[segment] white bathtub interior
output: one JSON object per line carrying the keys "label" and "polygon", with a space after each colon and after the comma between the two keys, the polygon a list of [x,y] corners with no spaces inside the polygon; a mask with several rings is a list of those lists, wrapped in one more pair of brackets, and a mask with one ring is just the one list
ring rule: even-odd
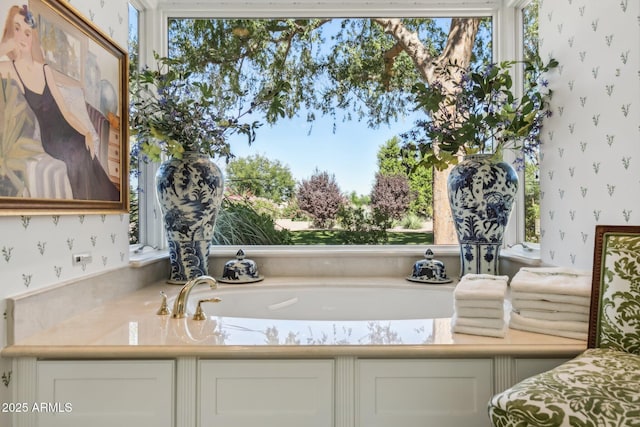
{"label": "white bathtub interior", "polygon": [[207,320],[197,321],[186,319],[178,323],[188,340],[215,340],[220,344],[248,345],[271,344],[343,345],[392,344],[426,344],[433,341],[435,319],[451,317],[453,312],[452,286],[412,284],[388,286],[346,285],[274,285],[252,284],[248,285],[229,285],[213,290],[204,287],[193,290],[189,298],[188,313],[193,314],[198,301],[214,297],[222,299],[217,303],[204,302],[202,306],[207,316]]}

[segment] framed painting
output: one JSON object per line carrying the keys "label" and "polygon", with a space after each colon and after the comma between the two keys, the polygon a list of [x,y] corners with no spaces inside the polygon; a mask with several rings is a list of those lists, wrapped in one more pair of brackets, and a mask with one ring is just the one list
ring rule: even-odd
{"label": "framed painting", "polygon": [[128,74],[127,53],[90,22],[63,0],[0,0],[0,15],[4,26],[0,43],[0,215],[67,213],[119,213],[128,211]]}

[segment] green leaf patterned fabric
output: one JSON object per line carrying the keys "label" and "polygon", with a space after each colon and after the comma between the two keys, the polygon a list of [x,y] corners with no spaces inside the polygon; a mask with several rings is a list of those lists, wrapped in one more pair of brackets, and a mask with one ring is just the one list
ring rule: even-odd
{"label": "green leaf patterned fabric", "polygon": [[640,235],[636,234],[614,233],[605,234],[600,283],[600,298],[597,328],[596,346],[602,348],[612,348],[640,355]]}
{"label": "green leaf patterned fabric", "polygon": [[579,427],[640,427],[640,356],[612,349],[589,349],[574,359],[546,372],[534,376],[493,397],[489,403],[489,415],[494,427],[525,427],[529,426],[548,427],[574,426]]}

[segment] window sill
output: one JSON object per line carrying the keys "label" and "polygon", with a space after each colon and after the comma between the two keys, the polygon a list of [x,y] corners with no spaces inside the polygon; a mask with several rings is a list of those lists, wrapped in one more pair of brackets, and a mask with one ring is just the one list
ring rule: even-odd
{"label": "window sill", "polygon": [[167,250],[160,250],[149,246],[131,245],[129,251],[129,266],[133,268],[140,268],[162,260],[167,259],[169,255]]}
{"label": "window sill", "polygon": [[[248,246],[242,247],[247,257],[256,261],[260,269],[260,273],[266,276],[358,277],[405,276],[411,272],[414,264],[419,260],[424,259],[427,246],[401,245],[350,245],[297,245],[295,246]],[[512,275],[522,266],[542,266],[538,250],[530,251],[517,247],[504,249],[501,253],[504,274]],[[159,262],[166,262],[168,255],[167,251],[146,247],[141,250],[132,245],[130,256],[130,268],[141,268]],[[456,278],[459,271],[459,245],[431,245],[435,258],[443,262],[449,275]],[[212,246],[209,259],[209,271],[222,272],[226,262],[234,259],[240,246]]]}
{"label": "window sill", "polygon": [[[212,246],[210,252],[210,257],[229,259],[233,259],[237,251],[242,248],[249,257],[290,258],[304,258],[329,256],[333,257],[337,256],[370,257],[375,258],[379,257],[408,256],[423,257],[426,247],[414,245],[320,245],[297,245],[293,246]],[[168,250],[160,250],[147,246],[131,245],[129,255],[129,265],[134,268],[142,267],[168,258]],[[448,256],[458,256],[459,250],[457,245],[447,245],[435,246],[431,246],[437,257]]]}
{"label": "window sill", "polygon": [[517,246],[502,249],[500,253],[500,258],[518,262],[530,266],[538,266],[542,264],[540,248],[539,244],[531,244],[527,243],[527,249],[519,245]]}

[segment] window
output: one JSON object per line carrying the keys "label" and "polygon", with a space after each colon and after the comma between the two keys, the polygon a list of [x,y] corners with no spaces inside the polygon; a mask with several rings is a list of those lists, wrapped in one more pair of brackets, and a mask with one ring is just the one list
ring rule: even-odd
{"label": "window", "polygon": [[[540,185],[538,164],[539,158],[525,158],[524,189],[524,241],[535,243],[540,243]],[[522,40],[522,54],[524,59],[527,60],[538,57],[539,53],[538,46],[538,0],[533,0],[522,8],[522,31],[523,35]],[[531,76],[525,74],[523,79],[524,83],[524,91],[528,91]]]}
{"label": "window", "polygon": [[[138,180],[139,176],[138,171],[138,158],[137,153],[130,153],[131,157],[130,172],[130,217],[129,244],[138,244],[140,241],[139,227],[140,223],[139,218],[139,213]],[[129,3],[128,8],[129,25],[128,42],[128,48],[130,67],[138,67],[139,61],[139,12],[133,4]],[[134,143],[129,145],[133,147]]]}
{"label": "window", "polygon": [[[305,10],[298,12],[299,7],[292,3],[291,8],[284,10],[270,10],[262,7],[258,4],[250,4],[235,6],[230,4],[224,5],[210,5],[211,10],[203,11],[201,7],[190,8],[191,5],[183,4],[179,8],[142,12],[161,19],[147,20],[149,27],[145,28],[145,33],[154,35],[143,48],[144,56],[150,58],[150,52],[154,50],[167,55],[171,27],[169,23],[183,17],[240,16],[245,16],[253,18],[265,18],[279,16],[311,17],[315,16],[342,17],[346,13],[336,9],[316,10]],[[476,9],[466,7],[460,10],[447,9],[447,13],[451,16],[490,16],[494,22],[492,32],[486,43],[491,44],[494,56],[497,60],[515,57],[515,53],[509,50],[512,44],[501,41],[502,36],[513,37],[515,24],[508,19],[509,14],[498,15],[498,1],[496,4]],[[416,9],[415,3],[406,2],[406,4],[382,5],[377,7],[382,15],[397,16],[442,16],[443,12],[440,8],[436,7],[432,9],[427,5],[420,10]],[[142,226],[144,236],[141,242],[155,246],[161,231],[149,232],[154,229],[161,230],[158,219],[157,210],[153,207],[151,214],[143,215]],[[369,6],[362,5],[361,10],[349,10],[347,14],[362,17],[367,16]],[[506,237],[506,243],[512,243],[522,240],[516,234]],[[264,154],[265,150],[260,149],[254,154]],[[521,204],[518,209],[525,210]],[[348,126],[342,123],[337,123],[341,126]],[[152,170],[147,176],[153,176]],[[511,221],[516,223],[514,215]],[[313,172],[310,168],[309,175]],[[521,223],[518,228],[523,228]],[[499,20],[495,19],[500,16]]]}

